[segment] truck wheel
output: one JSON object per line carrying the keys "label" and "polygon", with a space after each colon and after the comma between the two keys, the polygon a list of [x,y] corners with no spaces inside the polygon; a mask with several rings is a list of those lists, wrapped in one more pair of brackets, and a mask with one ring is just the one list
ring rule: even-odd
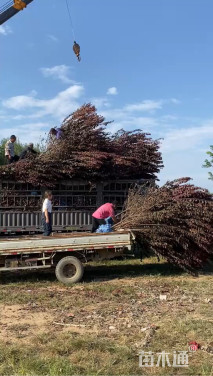
{"label": "truck wheel", "polygon": [[83,265],[79,259],[75,257],[71,256],[67,257],[65,257],[60,260],[56,266],[55,274],[56,274],[57,279],[61,282],[65,284],[70,284],[79,282],[82,278],[83,277],[84,269]]}

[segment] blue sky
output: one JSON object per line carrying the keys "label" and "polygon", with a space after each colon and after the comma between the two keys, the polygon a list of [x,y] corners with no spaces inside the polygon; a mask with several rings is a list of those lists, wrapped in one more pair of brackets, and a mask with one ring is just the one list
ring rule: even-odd
{"label": "blue sky", "polygon": [[[111,132],[123,128],[129,130],[139,128],[151,133],[153,138],[163,138],[161,149],[165,166],[160,176],[161,183],[178,177],[189,176],[193,178],[195,184],[212,189],[212,182],[208,180],[207,170],[201,167],[206,156],[205,152],[213,142],[213,25],[212,20],[213,4],[211,0],[68,0],[70,4],[76,40],[80,44],[82,60],[79,64],[72,51],[73,38],[68,16],[65,0],[34,0],[25,10],[0,27],[0,138],[7,137],[14,132],[22,142],[36,141],[43,137],[49,128],[60,124],[61,120],[83,103],[90,101],[96,104],[99,112],[115,122],[110,126]],[[7,0],[0,0],[1,7]]]}

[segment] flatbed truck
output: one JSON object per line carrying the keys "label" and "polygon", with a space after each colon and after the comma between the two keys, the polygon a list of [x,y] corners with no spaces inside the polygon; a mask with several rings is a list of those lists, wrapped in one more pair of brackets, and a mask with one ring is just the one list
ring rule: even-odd
{"label": "flatbed truck", "polygon": [[53,233],[52,236],[46,237],[41,235],[13,237],[0,237],[0,272],[46,269],[50,268],[55,269],[55,273],[58,280],[65,284],[77,283],[82,279],[84,271],[84,264],[89,261],[98,261],[115,258],[133,252],[135,244],[135,235],[130,231],[115,232],[102,234],[80,233]]}

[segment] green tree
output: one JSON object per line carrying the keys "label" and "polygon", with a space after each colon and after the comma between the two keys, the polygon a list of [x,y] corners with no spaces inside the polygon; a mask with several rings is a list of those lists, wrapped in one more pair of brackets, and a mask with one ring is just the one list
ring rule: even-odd
{"label": "green tree", "polygon": [[[213,145],[210,146],[210,151],[206,151],[208,152],[206,153],[209,157],[210,158],[206,159],[204,164],[203,167],[212,169],[213,167]],[[213,180],[213,174],[210,170],[208,173],[209,175],[209,179]]]}
{"label": "green tree", "polygon": [[4,147],[6,140],[7,139],[2,139],[0,143],[0,165],[3,165],[5,163],[5,159],[4,154],[5,154]]}

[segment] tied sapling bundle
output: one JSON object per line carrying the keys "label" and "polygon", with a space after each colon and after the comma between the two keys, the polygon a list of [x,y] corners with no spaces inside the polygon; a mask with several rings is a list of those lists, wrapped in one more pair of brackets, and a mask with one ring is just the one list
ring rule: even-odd
{"label": "tied sapling bundle", "polygon": [[90,103],[84,105],[77,110],[65,119],[60,127],[61,135],[60,140],[50,136],[47,143],[47,150],[38,156],[32,158],[22,160],[9,166],[2,166],[0,169],[0,178],[6,180],[13,180],[17,182],[24,182],[30,183],[35,186],[44,186],[53,187],[60,180],[76,178],[92,181],[111,179],[156,179],[157,174],[163,166],[161,153],[159,152],[160,144],[160,140],[152,140],[151,136],[139,130],[128,132],[121,130],[114,135],[107,133],[106,128],[110,122],[106,122],[103,116],[98,115],[94,106]]}
{"label": "tied sapling bundle", "polygon": [[142,246],[145,249],[154,251],[158,256],[162,256],[172,263],[193,274],[200,268],[202,268],[213,252],[213,201],[212,196],[207,190],[195,186],[189,183],[190,178],[182,178],[171,182],[167,182],[163,187],[141,187],[130,190],[120,222],[115,227],[116,230],[127,229],[131,229],[136,235],[138,241]]}

